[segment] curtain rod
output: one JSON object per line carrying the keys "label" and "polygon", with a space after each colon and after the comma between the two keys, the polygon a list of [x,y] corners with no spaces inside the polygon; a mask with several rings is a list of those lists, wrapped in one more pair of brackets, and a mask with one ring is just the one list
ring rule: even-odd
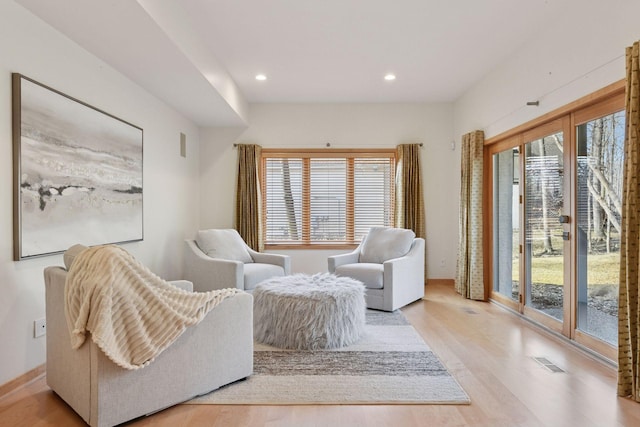
{"label": "curtain rod", "polygon": [[593,68],[577,77],[574,78],[569,81],[559,85],[543,94],[530,98],[536,100],[537,104],[530,104],[528,103],[515,109],[493,121],[492,123],[484,126],[484,130],[511,116],[523,109],[533,105],[539,106],[540,100],[545,98],[554,93],[582,79],[587,78],[591,74],[608,65],[626,56],[624,53],[623,53]]}
{"label": "curtain rod", "polygon": [[[233,147],[236,148],[240,144],[236,143],[233,143]],[[326,143],[326,147],[330,147],[331,146],[330,143]],[[417,144],[421,147],[423,147],[423,143],[419,143]]]}

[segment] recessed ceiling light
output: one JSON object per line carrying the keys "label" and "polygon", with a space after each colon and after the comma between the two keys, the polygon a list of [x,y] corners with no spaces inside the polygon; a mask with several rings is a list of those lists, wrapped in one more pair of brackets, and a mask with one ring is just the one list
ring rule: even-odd
{"label": "recessed ceiling light", "polygon": [[386,74],[384,77],[384,79],[388,81],[392,81],[396,79],[396,76],[393,74]]}
{"label": "recessed ceiling light", "polygon": [[262,74],[259,74],[255,76],[255,79],[261,81],[263,81],[267,79],[266,75]]}

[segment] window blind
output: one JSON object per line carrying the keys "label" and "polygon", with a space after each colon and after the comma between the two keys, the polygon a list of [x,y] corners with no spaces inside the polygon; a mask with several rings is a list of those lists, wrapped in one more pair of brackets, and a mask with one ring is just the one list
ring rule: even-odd
{"label": "window blind", "polygon": [[311,152],[287,153],[283,155],[263,153],[262,189],[263,193],[263,221],[266,244],[357,244],[372,226],[393,226],[394,169],[395,159],[392,152],[380,153],[326,151],[321,153]]}

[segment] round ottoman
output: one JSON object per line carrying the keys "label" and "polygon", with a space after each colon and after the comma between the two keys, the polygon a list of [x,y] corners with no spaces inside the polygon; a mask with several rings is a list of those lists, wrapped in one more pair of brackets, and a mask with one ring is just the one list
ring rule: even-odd
{"label": "round ottoman", "polygon": [[357,341],[364,331],[365,311],[364,285],[360,281],[327,273],[311,275],[300,274],[275,278],[264,281],[257,285],[253,292],[254,300],[254,337],[258,342],[288,349],[332,349],[349,345]]}

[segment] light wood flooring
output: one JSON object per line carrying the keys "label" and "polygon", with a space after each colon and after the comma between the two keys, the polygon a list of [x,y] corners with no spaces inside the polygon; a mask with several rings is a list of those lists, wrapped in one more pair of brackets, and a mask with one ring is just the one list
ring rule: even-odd
{"label": "light wood flooring", "polygon": [[[570,345],[538,329],[519,317],[493,304],[466,300],[455,293],[451,285],[441,282],[429,282],[424,300],[404,308],[403,312],[470,396],[472,405],[432,405],[252,406],[179,405],[156,414],[127,424],[134,427],[150,426],[185,427],[208,426],[462,426],[513,427],[517,426],[586,427],[640,426],[640,404],[616,396],[616,372],[614,368],[594,359]],[[0,426],[83,426],[83,422],[67,405],[47,388],[44,376],[40,377],[0,399]],[[553,374],[532,358],[545,357],[567,372]]]}

